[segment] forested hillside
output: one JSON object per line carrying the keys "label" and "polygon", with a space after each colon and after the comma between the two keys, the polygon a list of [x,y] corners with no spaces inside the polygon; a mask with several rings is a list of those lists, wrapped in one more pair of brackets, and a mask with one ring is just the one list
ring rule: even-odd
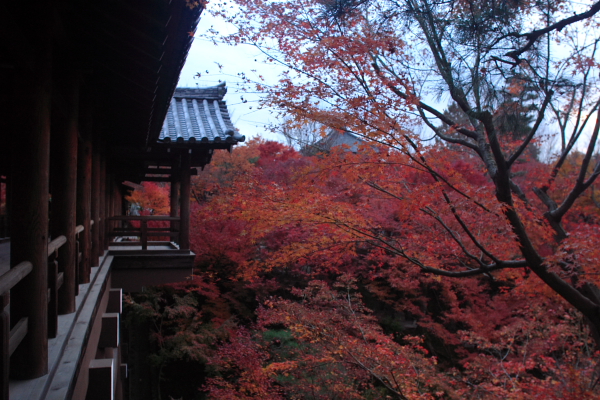
{"label": "forested hillside", "polygon": [[[192,217],[192,246],[198,257],[195,275],[187,282],[142,293],[129,302],[129,321],[152,320],[152,361],[163,398],[260,399],[449,399],[570,399],[597,398],[596,347],[586,319],[524,266],[514,234],[494,199],[490,177],[471,157],[451,152],[442,144],[424,148],[418,161],[400,152],[365,145],[355,154],[342,147],[309,158],[279,143],[254,140],[230,154],[216,154],[214,160],[194,182],[195,205]],[[542,202],[517,203],[535,245],[544,256],[549,269],[567,281],[578,279],[581,286],[598,282],[594,259],[598,260],[599,209],[592,190],[575,204],[563,223],[572,236],[555,245],[552,230],[538,212],[544,209]],[[517,165],[519,185],[527,190],[545,179],[549,166],[530,157]],[[565,162],[567,166],[553,184],[559,193],[566,188],[582,159],[576,155]],[[502,260],[510,266],[474,273],[495,260]],[[432,175],[431,170],[452,172]],[[149,196],[157,196],[153,184]]]}

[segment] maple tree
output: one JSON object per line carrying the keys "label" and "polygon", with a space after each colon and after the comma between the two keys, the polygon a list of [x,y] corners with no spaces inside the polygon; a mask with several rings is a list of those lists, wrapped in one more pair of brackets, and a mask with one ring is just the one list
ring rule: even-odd
{"label": "maple tree", "polygon": [[[598,285],[598,209],[594,194],[597,189],[598,84],[597,33],[582,37],[578,31],[596,32],[599,3],[587,2],[401,1],[236,1],[241,11],[231,18],[241,29],[224,40],[255,43],[270,52],[271,59],[289,67],[273,88],[260,81],[257,89],[268,91],[267,102],[296,115],[385,144],[388,150],[365,147],[354,154],[341,148],[316,157],[303,157],[274,143],[256,143],[252,159],[240,157],[243,173],[237,174],[223,162],[207,180],[228,176],[195,212],[197,237],[194,243],[201,271],[214,280],[242,327],[213,345],[218,349],[206,358],[215,371],[203,388],[209,398],[427,398],[531,399],[598,398],[597,347],[600,324]],[[556,154],[540,160],[537,152],[544,141],[556,141]],[[445,111],[431,100],[445,94],[448,106]],[[428,127],[437,143],[428,142],[422,126]]]}
{"label": "maple tree", "polygon": [[[497,271],[528,270],[585,316],[596,336],[600,328],[600,298],[596,283],[595,249],[599,240],[594,226],[584,223],[566,223],[583,194],[590,190],[600,172],[600,164],[592,165],[598,134],[598,38],[597,31],[599,3],[559,1],[540,2],[450,1],[406,0],[398,2],[354,1],[274,1],[236,0],[240,12],[230,15],[222,9],[215,11],[238,26],[237,33],[222,38],[230,43],[251,42],[268,52],[270,59],[289,68],[272,88],[260,81],[257,86],[268,94],[267,103],[336,128],[349,128],[355,133],[383,143],[407,157],[402,163],[420,171],[419,179],[426,179],[434,186],[423,192],[413,193],[385,178],[375,181],[367,178],[362,182],[406,204],[416,201],[423,205],[412,210],[426,213],[445,233],[445,244],[458,249],[471,261],[458,266],[436,255],[438,236],[429,236],[422,225],[414,228],[422,233],[420,241],[431,244],[427,252],[410,252],[385,237],[362,230],[361,234],[427,273],[446,277],[489,276]],[[430,153],[415,126],[426,125],[440,141],[465,148],[480,164],[477,168],[490,179],[485,186],[466,187],[447,150]],[[556,130],[561,148],[533,185],[525,188],[519,178],[527,148],[540,139],[540,127],[550,122],[548,130]],[[515,128],[497,115],[506,113],[507,104],[518,106],[521,120],[532,123],[522,132],[505,132]],[[458,121],[434,106],[429,99],[445,93],[462,118]],[[580,163],[558,185],[559,174],[566,174],[565,162],[577,148],[584,152]],[[337,223],[353,231],[351,223]]]}
{"label": "maple tree", "polygon": [[[261,390],[276,385],[271,394],[315,398],[366,398],[395,394],[400,398],[537,398],[597,397],[594,355],[591,336],[583,326],[587,323],[526,268],[499,269],[486,275],[466,274],[459,280],[444,279],[434,274],[423,274],[424,268],[438,268],[451,273],[478,266],[476,245],[468,243],[456,233],[461,227],[443,197],[430,196],[442,185],[404,153],[396,152],[384,154],[366,145],[356,155],[342,148],[291,166],[268,156],[262,168],[257,162],[253,179],[242,179],[206,205],[201,217],[212,216],[212,224],[234,220],[244,225],[234,237],[245,241],[244,253],[230,246],[226,279],[245,282],[262,302],[253,342],[262,352],[260,365],[272,374]],[[423,153],[440,169],[454,172],[441,177],[462,192],[448,194],[463,222],[484,233],[479,244],[506,258],[517,257],[520,251],[498,205],[488,198],[474,205],[468,197],[493,184],[473,159],[440,157],[447,150],[442,144]],[[390,364],[406,350],[414,364],[423,371],[423,382],[413,390],[401,383],[390,386],[391,378],[367,366],[375,353],[382,364],[376,368],[400,374],[404,373],[400,363]],[[229,379],[212,381],[216,393],[246,393],[244,385],[230,386],[234,376],[251,367],[230,360],[222,364]],[[356,307],[358,319],[352,320],[336,298],[343,277],[346,287],[356,287],[352,308]],[[531,160],[518,178],[523,187],[534,186],[547,165]],[[553,236],[537,221],[535,240],[542,250]],[[586,211],[589,219],[599,213],[583,203],[569,224],[579,225],[577,213]],[[374,336],[361,347],[357,332],[368,331]],[[292,178],[269,172],[278,165],[285,168]],[[208,229],[205,247],[220,240]],[[578,255],[592,261],[597,255],[584,252]],[[420,375],[406,375],[410,383],[418,382]],[[556,186],[561,187],[570,177],[560,176]],[[402,198],[388,195],[404,187]],[[477,211],[483,207],[491,209],[482,217]],[[232,352],[237,342],[233,340],[227,350]],[[339,346],[356,350],[341,353]],[[355,363],[351,369],[337,366]],[[378,184],[386,179],[386,189]],[[336,371],[324,376],[322,371]],[[587,227],[595,229],[596,221]]]}
{"label": "maple tree", "polygon": [[[474,398],[543,399],[598,398],[595,346],[585,319],[527,268],[507,268],[453,279],[423,272],[424,268],[435,268],[452,273],[479,268],[478,247],[461,233],[461,221],[478,234],[478,243],[501,258],[518,260],[520,250],[500,205],[486,193],[494,184],[476,158],[449,151],[443,142],[423,149],[422,154],[436,170],[447,171],[437,179],[408,154],[364,146],[355,154],[342,147],[314,157],[304,157],[279,143],[255,141],[237,154],[227,155],[207,173],[217,176],[232,172],[227,160],[235,158],[244,168],[192,211],[192,247],[197,256],[196,278],[174,290],[165,288],[137,300],[144,310],[150,303],[152,325],[163,328],[163,351],[158,346],[153,361],[166,360],[163,386],[176,395],[189,383],[188,394],[199,388],[198,398],[227,399]],[[566,239],[558,250],[553,247],[554,234],[539,217],[529,227],[536,245],[546,257],[564,257],[574,271],[582,264],[597,259],[596,248],[581,245],[576,237]],[[582,198],[565,218],[564,226],[571,231],[596,231],[598,211],[591,196]],[[515,181],[527,190],[544,181],[549,165],[531,158],[515,167]],[[566,160],[564,170],[556,176],[554,191],[568,191],[572,170],[579,168],[583,155],[574,155]],[[179,365],[198,372],[196,380],[174,383]],[[454,206],[454,212],[444,196],[434,196],[443,187],[454,187],[446,194]],[[573,270],[553,268],[565,279],[570,279]],[[527,211],[532,214],[544,204],[536,202]],[[182,354],[202,354],[195,360]]]}
{"label": "maple tree", "polygon": [[145,181],[141,183],[141,187],[134,189],[131,195],[124,197],[128,202],[135,207],[136,211],[141,215],[169,215],[170,206],[169,193],[169,187],[155,182]]}

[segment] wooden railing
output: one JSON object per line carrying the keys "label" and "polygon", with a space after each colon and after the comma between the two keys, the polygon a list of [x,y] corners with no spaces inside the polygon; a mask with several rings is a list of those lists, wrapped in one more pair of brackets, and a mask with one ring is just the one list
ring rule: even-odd
{"label": "wooden railing", "polygon": [[[132,244],[141,245],[142,250],[147,250],[148,246],[149,237],[168,237],[173,239],[178,243],[180,235],[178,227],[180,221],[180,217],[158,216],[116,216],[107,219],[110,221],[117,221],[128,226],[113,227],[106,232],[109,237],[138,237],[140,241],[133,241],[128,243]],[[148,225],[153,222],[169,222],[169,227],[153,227]],[[134,227],[131,223],[139,220],[140,228]]]}
{"label": "wooden railing", "polygon": [[10,357],[26,336],[28,329],[28,318],[22,318],[11,330],[9,314],[6,309],[10,302],[9,290],[16,285],[32,271],[33,265],[29,262],[25,261],[18,264],[0,277],[0,359],[1,399],[8,399],[9,361],[10,363]]}
{"label": "wooden railing", "polygon": [[[81,282],[80,271],[81,270],[80,265],[82,261],[82,246],[80,240],[80,235],[84,230],[84,225],[77,225],[75,231],[76,240],[75,243],[76,247],[75,254],[76,259],[75,262],[75,272],[76,282],[78,283]],[[77,284],[75,286],[75,295],[79,295],[79,285]]]}
{"label": "wooden railing", "polygon": [[48,338],[56,338],[58,327],[58,292],[64,281],[64,274],[58,272],[58,249],[67,242],[67,238],[62,235],[48,243]]}
{"label": "wooden railing", "polygon": [[[9,314],[6,309],[10,302],[9,290],[20,282],[33,270],[32,262],[24,261],[13,267],[7,272],[0,276],[0,399],[8,400],[9,374],[10,357],[26,336],[28,332],[28,317],[21,318],[11,329]],[[67,238],[62,235],[52,240],[48,245],[48,338],[56,338],[58,327],[58,293],[64,282],[64,274],[58,272],[58,249],[67,242]],[[82,225],[75,227],[76,239],[84,229]],[[81,254],[79,250],[79,244],[77,239],[77,266],[81,261]]]}

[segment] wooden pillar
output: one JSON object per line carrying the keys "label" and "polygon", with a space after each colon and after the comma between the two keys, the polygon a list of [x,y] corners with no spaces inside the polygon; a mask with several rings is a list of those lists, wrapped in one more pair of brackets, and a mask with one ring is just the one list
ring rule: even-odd
{"label": "wooden pillar", "polygon": [[60,82],[64,92],[64,98],[68,108],[63,118],[54,117],[51,141],[51,181],[52,211],[50,223],[50,232],[52,239],[64,234],[67,240],[59,250],[58,255],[59,271],[63,273],[63,284],[58,296],[58,314],[67,314],[75,311],[76,281],[76,245],[75,230],[76,224],[77,166],[79,96],[77,75]]}
{"label": "wooden pillar", "polygon": [[[11,177],[9,173],[6,177],[5,186],[5,202],[4,229],[5,229],[3,233],[0,233],[0,236],[4,235],[4,237],[10,237],[10,213],[11,207],[10,203],[11,199],[10,190],[11,192]],[[7,145],[10,145],[11,142],[10,139],[7,141]]]}
{"label": "wooden pillar", "polygon": [[[179,217],[180,213],[180,199],[179,194],[180,190],[179,173],[179,167],[172,166],[173,169],[171,177],[170,190],[170,217]],[[180,229],[180,224],[171,220],[171,232],[178,232]],[[179,243],[180,239],[176,238],[170,239],[174,241],[177,240]]]}
{"label": "wooden pillar", "polygon": [[[91,199],[92,195],[91,191],[92,183],[92,143],[91,139],[92,117],[91,109],[87,108],[82,114],[82,140],[79,144],[78,151],[77,182],[77,191],[76,224],[85,227],[81,233],[79,242],[81,255],[81,260],[78,273],[79,279],[79,283],[90,283],[91,261],[91,228],[90,224],[91,216]],[[91,107],[87,103],[86,107]]]}
{"label": "wooden pillar", "polygon": [[11,268],[23,261],[30,261],[33,266],[33,271],[11,290],[11,322],[14,324],[22,318],[28,317],[28,333],[11,358],[11,375],[16,378],[28,379],[43,376],[48,372],[48,321],[47,317],[48,259],[47,249],[48,237],[49,167],[51,89],[51,45],[49,37],[39,39],[47,45],[31,51],[37,58],[34,70],[27,70],[18,76],[15,92],[14,135],[18,135],[18,140],[12,150],[11,174],[13,175],[11,197]]}
{"label": "wooden pillar", "polygon": [[100,172],[101,166],[100,153],[98,147],[98,142],[94,142],[94,150],[92,158],[92,186],[91,209],[91,213],[94,224],[92,228],[91,266],[99,266],[100,245],[99,241],[100,215],[100,186],[101,176]]}
{"label": "wooden pillar", "polygon": [[99,243],[99,256],[102,256],[106,247],[105,233],[107,213],[106,208],[108,200],[107,188],[106,179],[107,179],[106,164],[105,150],[103,147],[100,162],[100,166],[99,199],[99,219],[100,223],[98,227]]}
{"label": "wooden pillar", "polygon": [[7,307],[9,303],[9,293],[5,293],[0,296],[0,375],[0,391],[1,389],[0,398],[3,400],[9,400],[9,376],[10,354],[9,346],[10,328],[10,319],[7,311]]}
{"label": "wooden pillar", "polygon": [[189,240],[190,226],[190,198],[191,192],[190,155],[189,150],[185,150],[182,154],[181,163],[181,176],[180,193],[181,191],[180,208],[181,221],[180,224],[180,249],[189,250],[190,246]]}
{"label": "wooden pillar", "polygon": [[115,202],[114,189],[112,179],[112,174],[108,172],[108,168],[106,172],[105,186],[105,190],[106,202],[104,216],[105,214],[104,231],[104,249],[108,251],[108,233],[112,228],[112,222],[107,219],[115,215],[114,211],[113,206]]}
{"label": "wooden pillar", "polygon": [[178,177],[173,173],[172,180],[170,186],[170,217],[178,217],[180,210],[180,197],[179,199],[180,183]]}

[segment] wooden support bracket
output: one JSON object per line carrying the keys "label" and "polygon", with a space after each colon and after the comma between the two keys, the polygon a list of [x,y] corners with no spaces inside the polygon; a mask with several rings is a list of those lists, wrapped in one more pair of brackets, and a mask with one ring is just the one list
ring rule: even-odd
{"label": "wooden support bracket", "polygon": [[119,345],[119,313],[105,313],[102,318],[102,326],[99,340],[98,345],[99,348],[117,348]]}

